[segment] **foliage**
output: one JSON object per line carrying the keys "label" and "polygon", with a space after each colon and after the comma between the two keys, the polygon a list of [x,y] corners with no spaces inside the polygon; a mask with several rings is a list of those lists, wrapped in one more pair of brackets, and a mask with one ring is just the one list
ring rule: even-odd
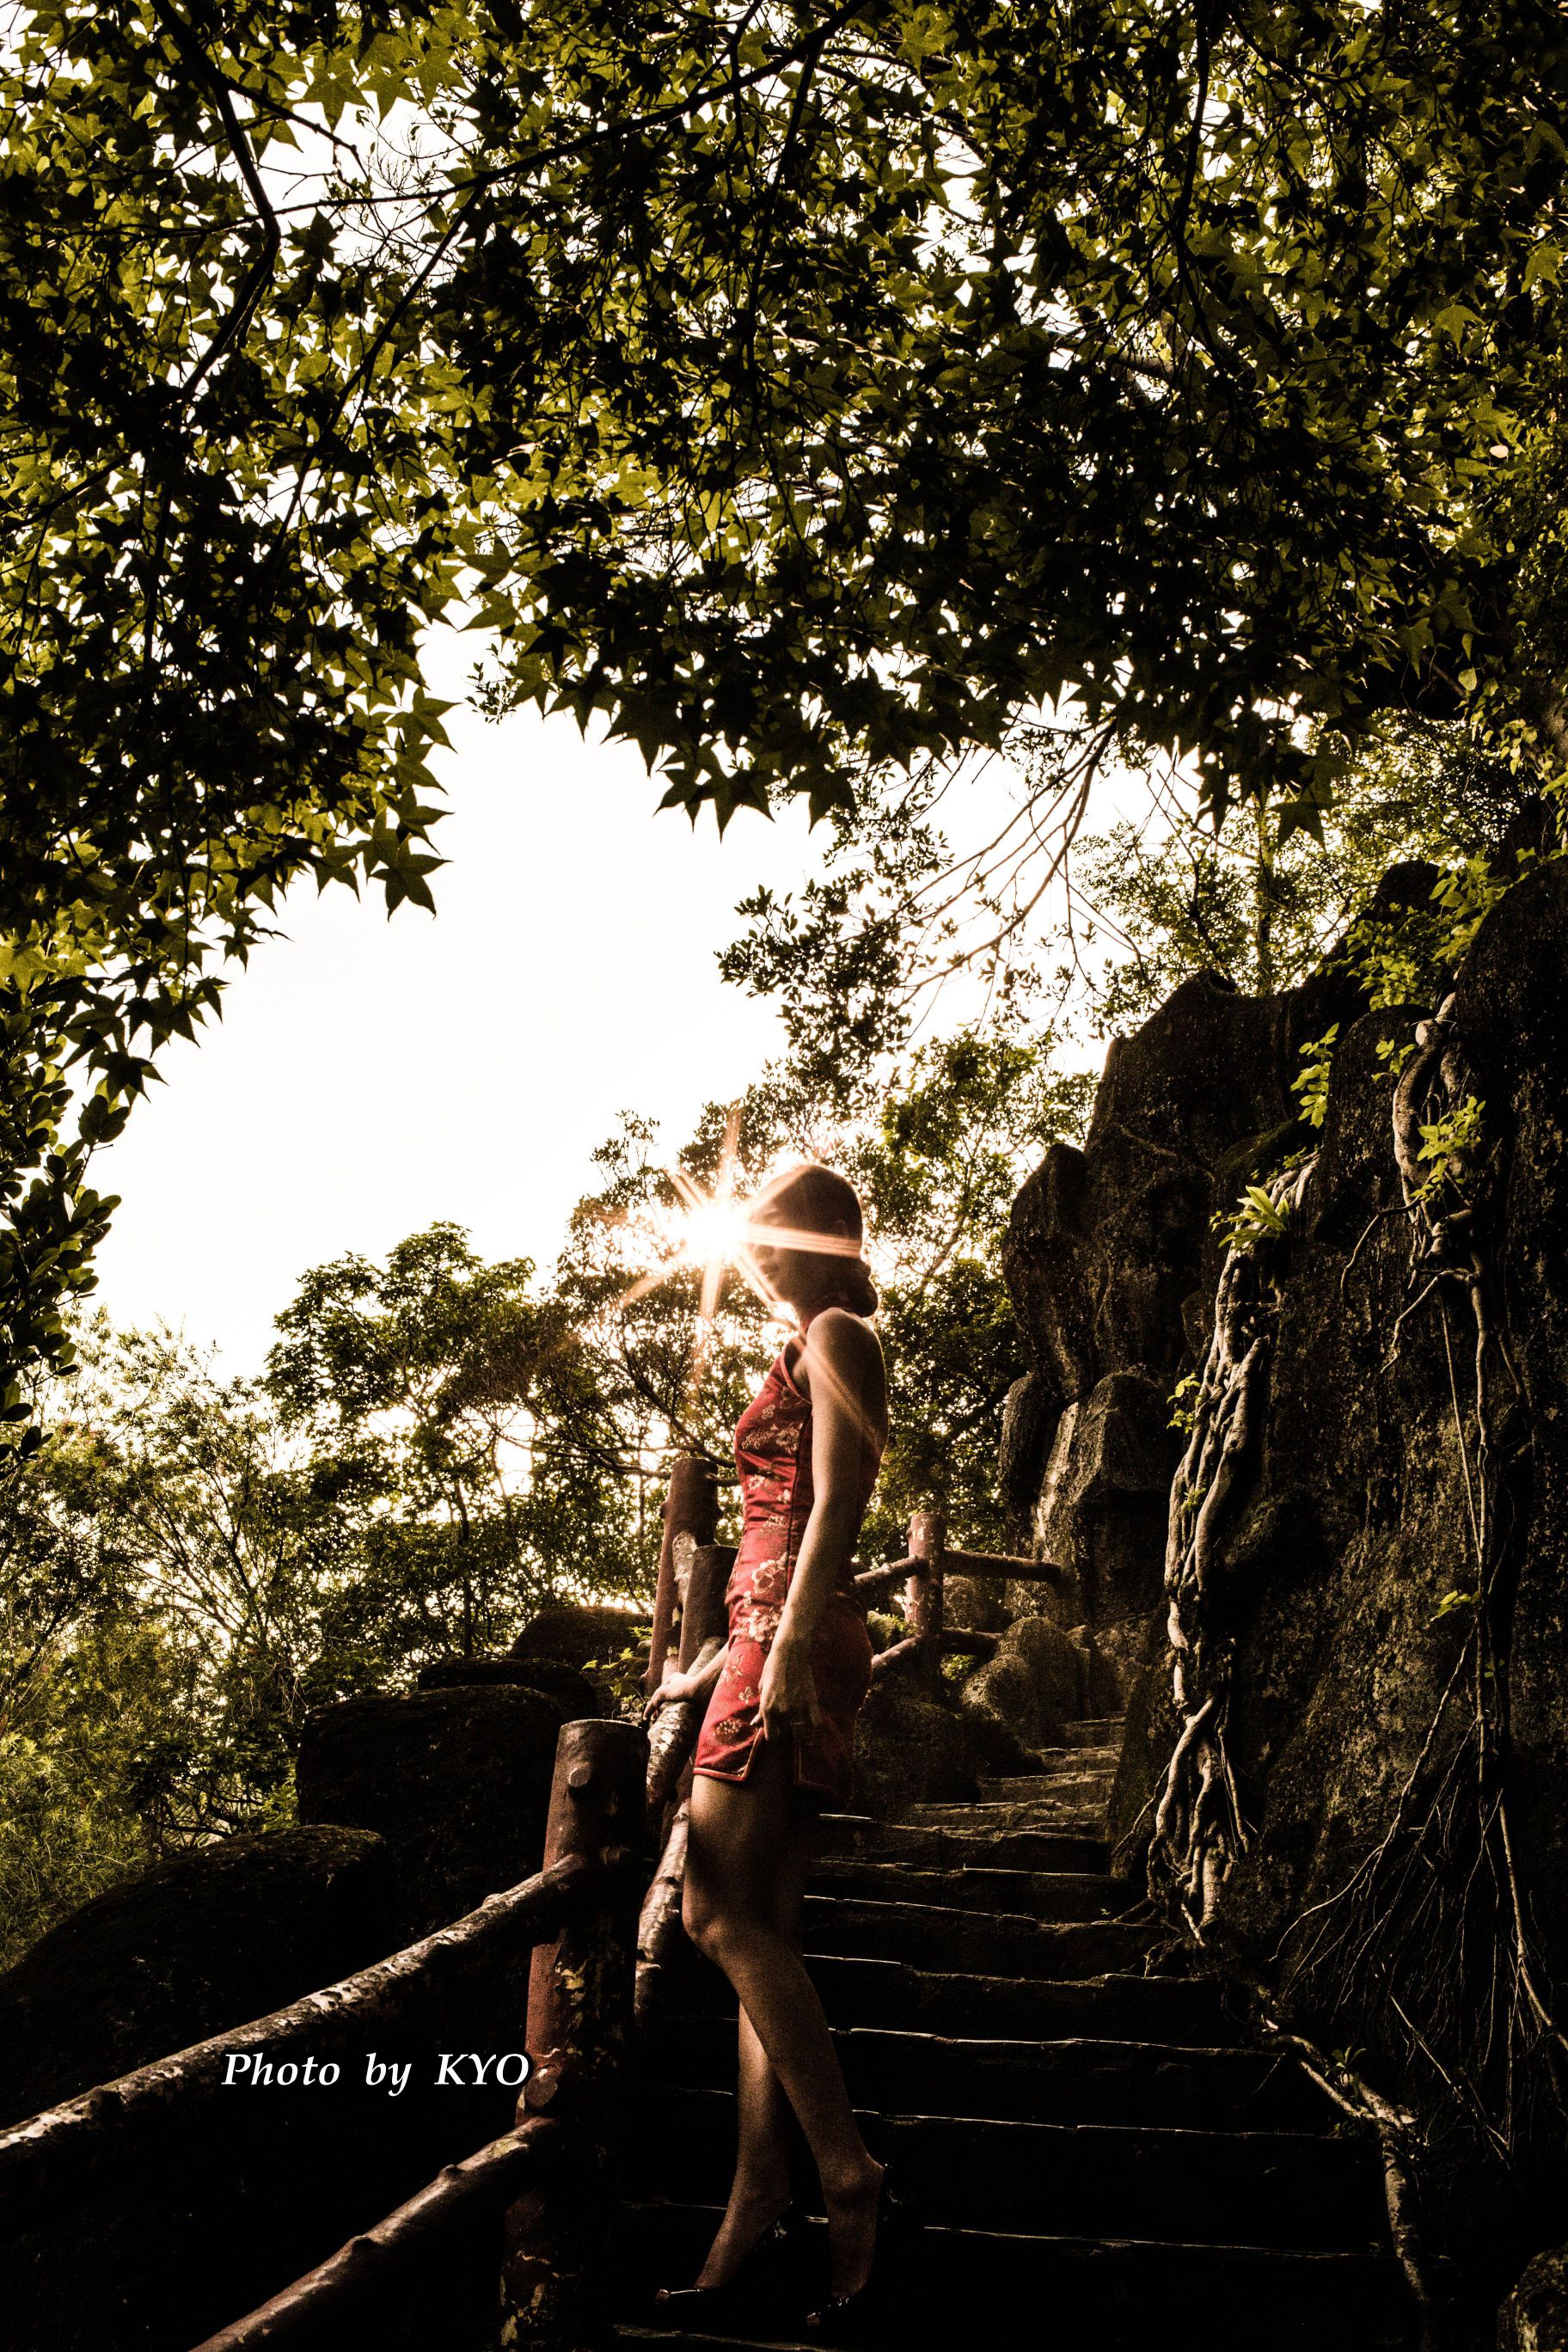
{"label": "foliage", "polygon": [[18,1950],[65,1908],[191,1840],[289,1819],[298,1733],[308,1708],[354,1692],[405,1685],[423,1663],[503,1646],[542,1599],[640,1586],[650,1572],[649,1538],[639,1549],[625,1485],[548,1435],[576,1409],[584,1378],[526,1260],[485,1266],[456,1227],[440,1224],[397,1245],[382,1265],[356,1257],[310,1271],[279,1321],[280,1336],[263,1381],[220,1381],[199,1355],[166,1334],[114,1333],[101,1318],[83,1334],[82,1366],[55,1400],[48,1435],[0,1488],[0,1777],[8,1815],[0,1841],[0,1906]]}
{"label": "foliage", "polygon": [[1289,1228],[1289,1204],[1276,1199],[1266,1186],[1256,1183],[1247,1186],[1232,1210],[1217,1212],[1212,1223],[1223,1254],[1250,1255],[1259,1244],[1282,1239]]}
{"label": "foliage", "polygon": [[1200,1375],[1192,1372],[1178,1379],[1168,1401],[1173,1408],[1166,1425],[1189,1436],[1196,1424],[1197,1393],[1201,1385]]}
{"label": "foliage", "polygon": [[306,1465],[311,1499],[339,1515],[351,1531],[353,1568],[323,1612],[321,1669],[347,1687],[439,1657],[488,1652],[506,1642],[542,1599],[562,1591],[622,1588],[637,1571],[627,1516],[613,1475],[572,1434],[573,1421],[594,1400],[560,1301],[534,1290],[530,1260],[484,1265],[458,1227],[439,1223],[395,1245],[382,1265],[354,1255],[310,1271],[277,1322],[280,1336],[268,1359],[263,1391]]}
{"label": "foliage", "polygon": [[1333,1052],[1342,1024],[1334,1022],[1320,1039],[1310,1041],[1301,1047],[1300,1057],[1303,1066],[1296,1078],[1291,1083],[1291,1090],[1300,1098],[1301,1120],[1311,1129],[1321,1129],[1326,1119]]}
{"label": "foliage", "polygon": [[171,1663],[151,1629],[121,1620],[85,1628],[71,1643],[29,1715],[28,1728],[0,1728],[0,1969],[12,1963],[58,1917],[112,1885],[137,1874],[157,1858],[157,1847],[135,1801],[142,1786],[140,1759],[157,1744],[179,1690]]}
{"label": "foliage", "polygon": [[0,1416],[25,1433],[28,1367],[64,1362],[64,1320],[109,1210],[88,1182],[91,1148],[116,1131],[163,1041],[205,1019],[290,877],[378,882],[390,903],[427,898],[430,748],[441,718],[417,679],[420,630],[459,613],[492,633],[488,696],[605,714],[694,810],[804,793],[819,812],[911,762],[1011,740],[1022,712],[1057,704],[1082,721],[1082,787],[1114,739],[1195,757],[1209,801],[1266,793],[1282,824],[1312,823],[1379,710],[1463,717],[1526,764],[1562,754],[1563,19],[1546,4],[1173,7],[1167,0],[844,5],[605,10],[571,0],[184,12],[174,0],[23,0],[0,63],[0,268],[8,560],[0,577],[0,675],[8,743],[0,945]]}
{"label": "foliage", "polygon": [[[1184,979],[1200,971],[1215,971],[1247,993],[1268,993],[1300,983],[1361,920],[1365,951],[1373,946],[1363,915],[1390,866],[1417,859],[1485,872],[1524,798],[1516,775],[1453,732],[1384,724],[1351,768],[1335,805],[1313,834],[1288,828],[1286,812],[1264,799],[1211,824],[1177,780],[1161,783],[1146,826],[1124,823],[1078,844],[1072,858],[1074,887],[1088,912],[1073,940],[1096,1034],[1104,1035],[1143,1020]],[[1088,964],[1085,950],[1110,950],[1100,970]]]}
{"label": "foliage", "polygon": [[329,1571],[331,1529],[279,1454],[274,1426],[258,1401],[163,1337],[116,1336],[101,1321],[84,1335],[81,1366],[45,1441],[0,1488],[5,1603],[0,1618],[0,1773],[7,1801],[7,1825],[0,1844],[0,1907],[18,1949],[63,1909],[189,1839],[287,1817],[291,1801],[291,1733],[310,1696],[317,1581]]}
{"label": "foliage", "polygon": [[1531,728],[1510,593],[1531,418],[1560,363],[1561,16],[1547,8],[1248,6],[1194,15],[1152,0],[963,9],[899,1],[854,12],[717,11],[681,25],[551,7],[526,15],[531,67],[490,97],[484,185],[448,284],[453,337],[496,395],[470,433],[497,478],[498,541],[514,574],[484,608],[500,637],[498,690],[598,709],[669,765],[672,796],[728,808],[784,787],[831,806],[854,772],[1002,738],[1019,707],[1074,693],[1091,721],[1199,753],[1215,796],[1265,787],[1306,813],[1327,796],[1350,740],[1379,708],[1479,709]]}
{"label": "foliage", "polygon": [[1453,1184],[1462,1192],[1468,1166],[1485,1139],[1484,1117],[1486,1104],[1472,1095],[1468,1095],[1432,1121],[1419,1123],[1420,1145],[1416,1158],[1429,1171],[1415,1195],[1422,1202],[1434,1200],[1446,1184]]}
{"label": "foliage", "polygon": [[[192,22],[165,0],[106,10],[75,0],[12,9],[0,77],[0,383],[5,397],[0,667],[6,751],[0,838],[0,1404],[15,1437],[27,1429],[26,1369],[68,1361],[63,1308],[81,1290],[110,1207],[86,1182],[92,1147],[116,1134],[161,1045],[214,1011],[222,961],[244,958],[290,878],[379,883],[388,900],[428,903],[429,744],[440,740],[439,708],[422,689],[416,656],[422,618],[449,595],[461,540],[458,511],[432,469],[440,405],[466,398],[408,296],[426,257],[373,234],[352,203],[384,166],[355,173],[354,138],[376,150],[378,124],[451,71],[458,14],[308,5]],[[303,133],[304,112],[337,125],[337,141]]]}

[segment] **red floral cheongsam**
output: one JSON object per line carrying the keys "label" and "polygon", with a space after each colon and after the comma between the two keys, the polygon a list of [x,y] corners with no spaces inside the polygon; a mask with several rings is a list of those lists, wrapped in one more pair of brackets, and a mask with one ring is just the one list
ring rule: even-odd
{"label": "red floral cheongsam", "polygon": [[[711,1695],[693,1759],[696,1773],[731,1781],[744,1780],[763,1738],[758,1701],[764,1662],[778,1625],[813,1503],[811,1402],[791,1381],[783,1350],[735,1429],[735,1453],[743,1501],[743,1528],[726,1592],[730,1628],[727,1659]],[[854,1591],[852,1569],[846,1563],[839,1586],[829,1598],[816,1626],[810,1655],[821,1719],[814,1730],[794,1732],[794,1781],[845,1803],[850,1799],[855,1718],[869,1687],[871,1651],[863,1606]],[[879,1469],[879,1452],[869,1444],[864,1454],[862,1509],[868,1500]]]}

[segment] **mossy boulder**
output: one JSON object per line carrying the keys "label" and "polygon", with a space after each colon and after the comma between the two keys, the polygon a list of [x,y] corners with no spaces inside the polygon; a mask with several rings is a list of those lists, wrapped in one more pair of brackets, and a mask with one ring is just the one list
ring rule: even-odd
{"label": "mossy boulder", "polygon": [[365,1827],[311,1825],[214,1840],[95,1898],[58,1923],[0,1980],[0,2122],[12,2123],[143,2064],[281,2007],[318,1986],[332,1983],[396,1948],[404,1938],[394,1857],[386,1842]]}
{"label": "mossy boulder", "polygon": [[536,1612],[514,1640],[509,1655],[520,1661],[554,1660],[575,1667],[618,1657],[623,1651],[647,1640],[647,1618],[633,1611],[607,1604],[552,1603]]}
{"label": "mossy boulder", "polygon": [[441,1661],[423,1668],[417,1677],[418,1689],[443,1689],[466,1686],[500,1685],[538,1690],[564,1707],[569,1721],[592,1717],[606,1712],[603,1694],[587,1675],[556,1658],[499,1656],[485,1656],[473,1659]]}
{"label": "mossy boulder", "polygon": [[1089,1654],[1072,1635],[1044,1615],[1019,1618],[1002,1635],[993,1655],[963,1684],[958,1706],[987,1760],[1001,1769],[1018,1763],[1017,1752],[1059,1743],[1069,1722],[1089,1713]]}
{"label": "mossy boulder", "polygon": [[978,1794],[976,1769],[979,1759],[971,1731],[952,1705],[892,1672],[874,1684],[858,1720],[856,1733],[854,1805],[858,1811],[882,1818],[896,1818],[916,1802],[967,1799]]}
{"label": "mossy boulder", "polygon": [[411,1934],[423,1935],[476,1907],[485,1895],[514,1885],[539,1868],[558,1732],[572,1710],[541,1690],[491,1683],[350,1699],[310,1713],[303,1728],[296,1778],[301,1820],[336,1822],[377,1832],[395,1853]]}

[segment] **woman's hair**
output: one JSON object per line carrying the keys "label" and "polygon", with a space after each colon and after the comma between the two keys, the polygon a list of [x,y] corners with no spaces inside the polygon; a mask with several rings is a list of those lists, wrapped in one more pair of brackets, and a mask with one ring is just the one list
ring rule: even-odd
{"label": "woman's hair", "polygon": [[[856,1189],[843,1175],[819,1163],[805,1163],[775,1178],[763,1193],[771,1215],[800,1236],[818,1234],[834,1243],[832,1276],[851,1312],[868,1317],[877,1310],[879,1296],[860,1248],[864,1231],[862,1206]],[[843,1224],[853,1254],[844,1254],[844,1240],[834,1229]],[[787,1245],[809,1250],[810,1243],[801,1239]]]}

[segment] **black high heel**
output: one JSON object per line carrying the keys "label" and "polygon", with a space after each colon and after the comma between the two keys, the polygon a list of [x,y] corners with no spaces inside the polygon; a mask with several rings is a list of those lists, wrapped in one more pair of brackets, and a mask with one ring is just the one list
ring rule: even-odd
{"label": "black high heel", "polygon": [[653,2305],[658,2315],[685,2328],[737,2316],[788,2258],[798,2252],[805,2228],[804,2218],[792,2204],[767,2226],[728,2279],[714,2286],[660,2287],[656,2294]]}
{"label": "black high heel", "polygon": [[884,2315],[893,2281],[893,2264],[898,2254],[906,2253],[916,2225],[911,2209],[893,2185],[891,2166],[884,2166],[878,2199],[876,2237],[870,2271],[860,2287],[845,2295],[830,2295],[820,2308],[806,2315],[804,2326],[814,2341],[826,2345],[853,2347],[862,2342],[865,2326]]}

